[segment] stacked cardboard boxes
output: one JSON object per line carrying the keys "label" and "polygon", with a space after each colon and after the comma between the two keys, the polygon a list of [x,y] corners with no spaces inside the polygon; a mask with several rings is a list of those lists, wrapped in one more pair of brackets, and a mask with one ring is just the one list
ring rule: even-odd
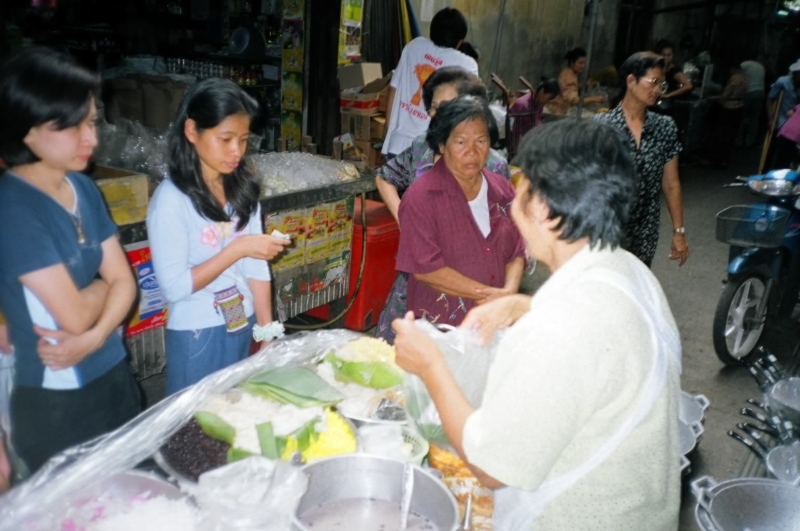
{"label": "stacked cardboard boxes", "polygon": [[340,103],[343,143],[353,148],[344,150],[343,156],[361,163],[365,168],[376,168],[385,162],[381,152],[382,144],[386,134],[386,102],[392,74],[383,77],[381,65],[377,63],[360,63],[340,67],[338,72],[341,92]]}

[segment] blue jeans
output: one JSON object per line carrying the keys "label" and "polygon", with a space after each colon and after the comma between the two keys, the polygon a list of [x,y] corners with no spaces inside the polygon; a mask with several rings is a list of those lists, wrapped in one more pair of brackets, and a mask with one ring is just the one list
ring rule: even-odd
{"label": "blue jeans", "polygon": [[225,325],[195,330],[178,330],[166,329],[166,367],[167,377],[166,394],[170,395],[201,380],[206,376],[246,358],[248,354],[252,335],[252,328],[255,323],[255,315],[249,317],[249,325],[243,329],[229,334]]}

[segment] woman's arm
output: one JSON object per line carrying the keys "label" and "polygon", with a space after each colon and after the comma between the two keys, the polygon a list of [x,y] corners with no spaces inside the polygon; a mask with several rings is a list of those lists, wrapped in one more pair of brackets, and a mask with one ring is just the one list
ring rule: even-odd
{"label": "woman's arm", "polygon": [[72,334],[82,334],[91,328],[95,323],[103,310],[109,291],[109,284],[103,280],[96,280],[82,290],[78,289],[64,264],[60,263],[22,275],[19,279],[21,283],[39,298],[62,330]]}
{"label": "woman's arm", "polygon": [[398,214],[400,203],[400,197],[397,188],[392,184],[383,179],[379,174],[375,179],[377,189],[383,201],[395,220],[399,223],[399,214]]}
{"label": "woman's arm", "polygon": [[462,323],[461,327],[476,329],[483,344],[488,344],[496,331],[510,327],[529,310],[531,303],[531,296],[518,294],[503,297],[472,309],[467,315]]}
{"label": "woman's arm", "polygon": [[[678,157],[677,155],[664,166],[664,171],[662,181],[662,189],[666,199],[668,209],[672,218],[673,228],[679,228],[684,227],[683,212],[683,207],[678,167]],[[689,250],[683,233],[673,233],[672,247],[670,259],[675,260],[680,260],[679,265],[684,265],[689,255]]]}
{"label": "woman's arm", "polygon": [[443,427],[448,440],[461,458],[480,481],[488,488],[497,489],[506,486],[478,468],[470,464],[463,449],[463,437],[464,427],[470,415],[474,412],[474,408],[468,402],[449,369],[438,347],[432,339],[418,329],[414,323],[413,313],[409,312],[404,319],[396,319],[392,326],[397,334],[395,345],[398,365],[408,372],[417,375],[424,383],[440,415]]}
{"label": "woman's arm", "polygon": [[480,291],[492,288],[468,277],[449,267],[445,266],[435,271],[425,274],[413,274],[414,278],[423,283],[435,291],[444,293],[448,295],[478,300],[486,297]]}
{"label": "woman's arm", "polygon": [[675,80],[683,86],[675,90],[670,93],[662,95],[662,98],[673,98],[692,91],[694,87],[688,77],[683,72],[679,72],[674,75]]}
{"label": "woman's arm", "polygon": [[[61,369],[73,366],[79,363],[87,356],[99,349],[119,326],[129,313],[137,293],[137,286],[123,250],[116,237],[112,236],[102,243],[103,258],[99,271],[100,275],[108,285],[108,291],[101,314],[93,327],[81,334],[73,334],[63,331],[49,331],[36,327],[36,331],[43,338],[39,343],[38,353],[44,364],[55,369]],[[53,345],[47,342],[46,338],[55,339],[59,344]]]}
{"label": "woman's arm", "polygon": [[[271,281],[267,281],[248,279],[248,285],[253,296],[253,301],[257,325],[263,326],[273,322],[272,298]],[[264,348],[269,345],[272,341],[262,341],[259,348]]]}

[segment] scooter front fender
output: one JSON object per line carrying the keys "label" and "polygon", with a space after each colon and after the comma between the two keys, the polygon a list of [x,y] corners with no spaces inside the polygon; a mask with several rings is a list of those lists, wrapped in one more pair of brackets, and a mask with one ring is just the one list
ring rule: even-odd
{"label": "scooter front fender", "polygon": [[770,248],[770,249],[750,247],[743,249],[737,254],[731,257],[728,269],[728,273],[729,277],[741,274],[748,271],[755,270],[767,278],[776,280],[780,277],[782,256],[781,248]]}

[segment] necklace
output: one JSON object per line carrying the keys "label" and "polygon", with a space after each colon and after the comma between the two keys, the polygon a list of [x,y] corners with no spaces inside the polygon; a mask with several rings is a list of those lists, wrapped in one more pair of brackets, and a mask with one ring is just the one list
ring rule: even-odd
{"label": "necklace", "polygon": [[75,202],[73,211],[68,211],[68,214],[77,232],[77,242],[81,247],[86,243],[86,238],[82,226],[82,221],[79,206],[79,198],[76,189],[69,179],[69,178],[66,179],[72,190]]}

